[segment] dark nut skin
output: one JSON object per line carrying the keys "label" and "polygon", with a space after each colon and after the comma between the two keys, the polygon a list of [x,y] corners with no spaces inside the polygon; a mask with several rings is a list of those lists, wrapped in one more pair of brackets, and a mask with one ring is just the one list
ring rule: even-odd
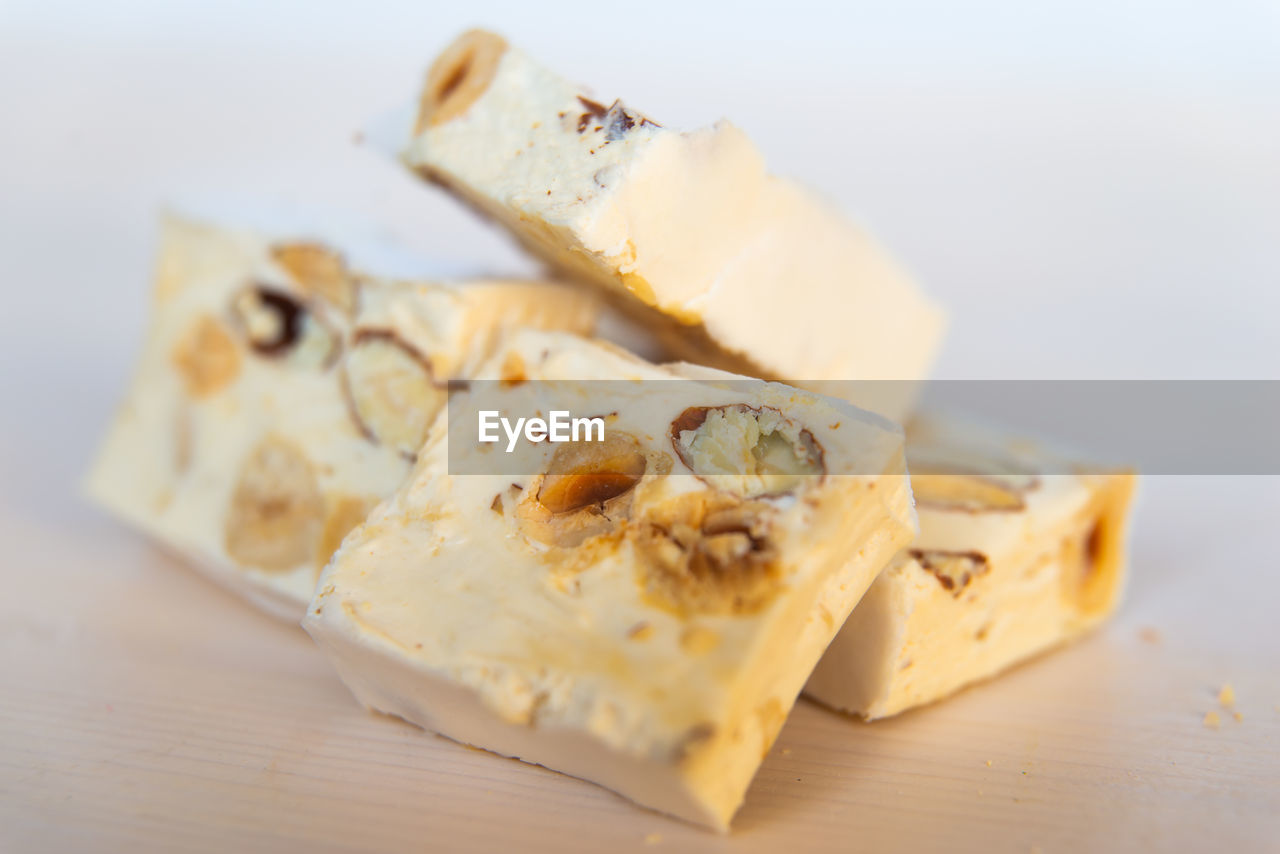
{"label": "dark nut skin", "polygon": [[975,579],[988,573],[990,569],[989,558],[979,551],[956,551],[911,549],[908,554],[924,569],[934,575],[941,586],[955,597],[959,597],[968,585]]}
{"label": "dark nut skin", "polygon": [[593,120],[602,120],[608,111],[608,108],[598,102],[583,96],[578,96],[578,100],[586,110],[580,117],[577,124],[577,130],[579,134],[585,133]]}
{"label": "dark nut skin", "polygon": [[250,346],[256,352],[263,355],[278,355],[285,352],[298,342],[305,310],[300,302],[284,292],[261,285],[255,287],[256,295],[263,306],[276,315],[279,320],[279,333],[274,337],[267,339],[250,338]]}
{"label": "dark nut skin", "polygon": [[913,473],[910,479],[917,506],[939,510],[974,514],[987,513],[1016,513],[1025,510],[1026,505],[1023,493],[994,478],[976,474],[925,474]]}
{"label": "dark nut skin", "polygon": [[448,122],[466,113],[473,103],[485,93],[496,73],[501,59],[507,48],[505,40],[495,34],[480,30],[472,30],[463,34],[439,55],[430,68],[420,102],[414,134],[421,134],[430,127]]}
{"label": "dark nut skin", "polygon": [[585,96],[578,96],[578,100],[586,111],[581,114],[577,122],[577,132],[582,135],[590,129],[594,131],[604,131],[605,137],[604,145],[624,138],[627,133],[635,127],[648,125],[659,127],[657,123],[640,114],[628,110],[620,100],[616,100],[608,107]]}

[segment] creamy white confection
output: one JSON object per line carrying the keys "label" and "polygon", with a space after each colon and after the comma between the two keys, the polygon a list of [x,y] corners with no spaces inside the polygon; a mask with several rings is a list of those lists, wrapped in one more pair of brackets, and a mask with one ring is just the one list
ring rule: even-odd
{"label": "creamy white confection", "polygon": [[[687,133],[666,129],[620,103],[602,104],[493,34],[475,31],[463,35],[437,59],[429,75],[416,126],[404,157],[408,165],[509,229],[524,244],[555,267],[632,296],[683,326],[666,329],[668,342],[684,358],[799,385],[848,380],[920,380],[926,377],[944,328],[942,311],[917,288],[879,244],[820,197],[793,182],[768,174],[759,152],[742,131],[727,122]],[[911,382],[857,387],[872,400],[854,401],[899,420],[910,406]]]}
{"label": "creamy white confection", "polygon": [[1136,480],[1132,473],[1084,469],[1032,444],[938,418],[918,419],[908,426],[908,449],[920,526],[919,539],[872,584],[809,679],[805,693],[823,703],[873,720],[939,699],[1086,632],[1108,617],[1118,604],[1125,574],[1128,515]]}
{"label": "creamy white confection", "polygon": [[[489,281],[462,285],[380,278],[351,268],[338,250],[308,237],[269,238],[258,232],[218,227],[187,217],[165,218],[148,336],[132,382],[87,481],[88,491],[97,501],[194,562],[200,569],[271,613],[296,621],[310,600],[317,575],[345,534],[404,479],[453,378],[468,377],[505,332],[523,324],[589,331],[601,306],[571,289],[550,283]],[[403,257],[387,264],[403,270]]]}
{"label": "creamy white confection", "polygon": [[[564,334],[523,332],[509,339],[480,377],[506,378],[450,400],[450,430],[433,429],[407,482],[346,540],[322,575],[304,626],[333,660],[361,702],[457,740],[599,783],[645,806],[724,831],[813,666],[861,594],[894,555],[913,540],[915,527],[899,427],[845,403],[776,384],[751,383],[752,391],[690,380],[606,345]],[[574,413],[605,414],[605,441],[530,444],[517,464],[500,449],[469,440],[464,422],[474,408],[466,395],[482,395],[513,417],[556,399]]]}

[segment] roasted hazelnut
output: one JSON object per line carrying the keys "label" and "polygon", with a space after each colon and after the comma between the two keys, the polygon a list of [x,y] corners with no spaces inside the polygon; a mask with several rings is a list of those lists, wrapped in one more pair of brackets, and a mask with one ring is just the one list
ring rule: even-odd
{"label": "roasted hazelnut", "polygon": [[557,449],[537,493],[537,500],[553,514],[575,511],[591,505],[599,505],[616,498],[635,488],[645,473],[647,461],[634,437],[614,431],[603,442],[593,443],[587,442],[566,444]]}
{"label": "roasted hazelnut", "polygon": [[973,513],[1004,512],[1016,512],[1024,509],[1025,503],[1021,493],[995,478],[982,475],[968,474],[913,474],[910,479],[913,492],[917,504],[935,509]]}
{"label": "roasted hazelnut", "polygon": [[768,603],[781,588],[782,574],[769,536],[770,520],[776,511],[771,505],[718,492],[690,492],[645,509],[633,526],[639,583],[657,604],[682,614],[741,614],[755,612]]}
{"label": "roasted hazelnut", "polygon": [[685,465],[705,482],[716,488],[741,497],[778,495],[793,491],[808,478],[826,474],[822,449],[811,432],[772,407],[753,407],[742,403],[724,406],[687,408],[670,426],[670,437],[677,454]]}
{"label": "roasted hazelnut", "polygon": [[480,30],[471,30],[460,36],[436,59],[429,71],[419,110],[416,132],[421,133],[429,127],[444,123],[463,114],[488,89],[508,45],[499,35]]}
{"label": "roasted hazelnut", "polygon": [[261,356],[282,361],[292,367],[317,368],[332,364],[341,348],[338,333],[302,301],[287,292],[261,285],[255,285],[241,291],[234,299],[232,309],[252,351]]}
{"label": "roasted hazelnut", "polygon": [[309,296],[326,302],[345,314],[350,315],[355,311],[357,299],[357,284],[348,271],[342,256],[322,245],[314,243],[288,243],[274,246],[271,251],[273,260],[284,270],[298,287]]}
{"label": "roasted hazelnut", "polygon": [[242,566],[271,571],[286,571],[311,562],[323,529],[325,513],[324,501],[312,465],[295,445],[279,437],[268,437],[243,461],[225,521],[225,547],[230,557]]}
{"label": "roasted hazelnut", "polygon": [[532,498],[521,503],[517,512],[527,535],[540,542],[563,547],[575,546],[588,539],[613,530],[630,515],[632,494],[652,464],[636,438],[622,431],[610,431],[602,442],[581,442],[562,445],[553,454],[546,473],[531,487]]}
{"label": "roasted hazelnut", "polygon": [[234,338],[223,322],[211,316],[205,315],[196,319],[175,346],[171,358],[187,392],[192,398],[203,398],[216,393],[233,381],[240,371],[241,354]]}
{"label": "roasted hazelnut", "polygon": [[1090,615],[1103,613],[1112,606],[1119,589],[1119,578],[1124,560],[1126,511],[1135,485],[1135,476],[1128,472],[1098,475],[1089,478],[1095,489],[1094,499],[1082,513],[1075,534],[1065,541],[1063,559],[1065,570],[1063,574],[1064,596],[1081,614]]}
{"label": "roasted hazelnut", "polygon": [[414,459],[426,438],[428,430],[447,398],[447,390],[435,384],[429,359],[390,330],[360,330],[354,337],[343,364],[343,381],[353,418],[361,432],[371,441],[394,448],[407,458]]}

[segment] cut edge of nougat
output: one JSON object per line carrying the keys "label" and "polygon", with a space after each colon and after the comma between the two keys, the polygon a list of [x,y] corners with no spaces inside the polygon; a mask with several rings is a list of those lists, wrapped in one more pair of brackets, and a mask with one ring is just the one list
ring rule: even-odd
{"label": "cut edge of nougat", "polygon": [[[911,633],[928,631],[918,621],[938,619],[930,614],[964,607],[959,594],[946,589],[922,563],[924,556],[907,549],[879,576],[849,617],[805,687],[806,695],[823,705],[872,721],[938,702],[1084,636],[1111,617],[1120,603],[1128,574],[1128,540],[1137,476],[1130,470],[1073,476],[1090,493],[1068,526],[1069,536],[1055,547],[1031,553],[1032,564],[1046,560],[1057,565],[1058,581],[1051,601],[1036,603],[1054,610],[1057,620],[1053,630],[979,668],[957,674],[926,695],[914,694],[895,678],[901,669],[930,665],[909,648]],[[1074,541],[1078,538],[1086,555],[1084,580],[1072,576],[1077,567]],[[991,571],[1009,573],[1027,571],[1025,565],[1000,565]]]}
{"label": "cut edge of nougat", "polygon": [[[691,745],[684,763],[658,761],[612,747],[585,729],[554,724],[510,722],[483,700],[480,693],[403,654],[402,646],[333,601],[324,602],[327,573],[302,625],[333,662],[343,680],[366,708],[398,717],[457,742],[544,767],[602,786],[645,808],[725,834],[805,683],[811,665],[764,668],[759,678],[773,684],[772,695],[791,698],[767,721],[756,707],[744,708],[736,719],[746,728],[735,734],[715,733]],[[861,556],[825,576],[813,578],[808,587],[791,590],[792,612],[768,638],[761,637],[748,654],[753,661],[744,671],[763,668],[770,644],[787,643],[801,650],[790,658],[815,661],[870,581],[913,534],[914,515],[905,481],[881,506],[883,511],[864,540]]]}

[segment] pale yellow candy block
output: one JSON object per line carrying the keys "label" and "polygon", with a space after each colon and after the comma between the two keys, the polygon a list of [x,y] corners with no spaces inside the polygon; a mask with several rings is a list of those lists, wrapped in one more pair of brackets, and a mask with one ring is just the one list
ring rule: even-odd
{"label": "pale yellow candy block", "polygon": [[361,702],[452,738],[599,783],[645,806],[725,830],[814,664],[866,587],[916,533],[899,428],[846,403],[775,384],[749,383],[751,389],[691,380],[607,346],[562,334],[525,332],[511,338],[481,376],[508,379],[489,388],[506,416],[528,414],[553,380],[575,415],[604,414],[603,440],[528,444],[518,470],[509,469],[502,448],[468,441],[463,423],[471,406],[464,394],[450,402],[451,430],[433,429],[406,484],[347,539],[323,575],[304,625],[330,657]]}
{"label": "pale yellow candy block", "polygon": [[150,328],[134,377],[87,482],[88,491],[101,504],[190,559],[205,572],[271,612],[296,621],[314,591],[315,578],[345,534],[401,482],[445,398],[448,379],[468,376],[507,330],[528,325],[590,330],[600,304],[562,285],[530,282],[478,282],[462,285],[378,278],[350,268],[339,249],[312,239],[274,238],[171,215],[164,223]]}
{"label": "pale yellow candy block", "polygon": [[1118,604],[1126,570],[1126,536],[1135,476],[1124,472],[1089,471],[1028,444],[939,419],[919,419],[908,426],[908,451],[921,531],[917,542],[873,583],[810,678],[805,692],[822,703],[869,718],[885,717],[936,700],[1083,634],[1107,618]]}
{"label": "pale yellow candy block", "polygon": [[[476,31],[464,34],[434,62],[423,94],[417,124],[403,158],[409,166],[510,230],[525,246],[555,267],[626,295],[651,311],[652,323],[679,357],[748,374],[807,386],[834,381],[925,380],[943,332],[943,316],[877,242],[816,194],[767,172],[760,153],[742,131],[727,122],[686,133],[666,128],[618,102],[597,102],[581,87],[567,82],[494,34]],[[857,385],[858,403],[897,420],[907,413],[914,388],[911,382]]]}

